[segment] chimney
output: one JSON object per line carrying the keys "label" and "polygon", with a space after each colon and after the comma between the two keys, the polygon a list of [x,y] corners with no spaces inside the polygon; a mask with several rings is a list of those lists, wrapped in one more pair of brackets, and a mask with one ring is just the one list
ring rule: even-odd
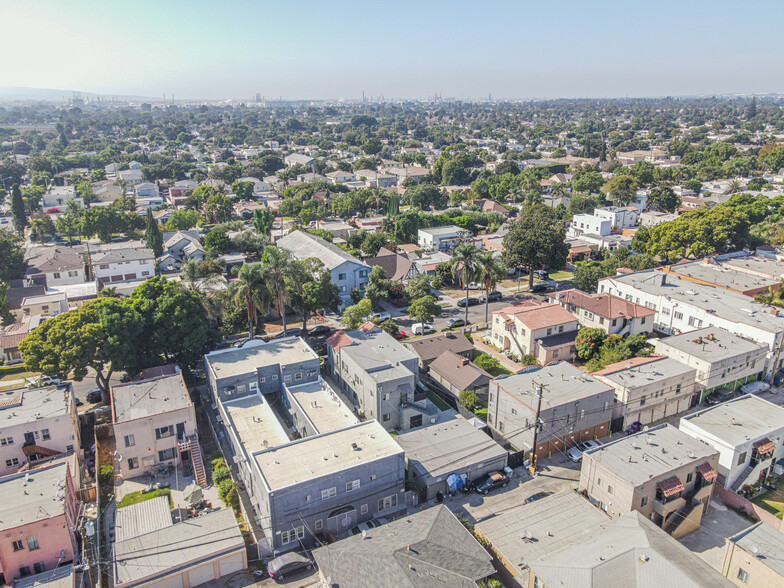
{"label": "chimney", "polygon": [[462,358],[459,365],[464,366],[468,364],[469,362],[470,361],[466,358]]}

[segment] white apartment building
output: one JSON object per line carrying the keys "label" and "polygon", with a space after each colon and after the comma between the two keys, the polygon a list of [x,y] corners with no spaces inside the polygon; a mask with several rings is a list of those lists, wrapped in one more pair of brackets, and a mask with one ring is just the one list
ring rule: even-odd
{"label": "white apartment building", "polygon": [[764,344],[769,347],[763,372],[768,376],[784,363],[784,358],[781,354],[784,337],[784,318],[777,309],[754,301],[742,294],[686,281],[657,270],[647,270],[639,272],[606,278],[599,281],[598,290],[647,307],[656,311],[654,330],[667,334],[680,334],[708,327],[720,327],[732,333],[748,338],[757,343]]}
{"label": "white apartment building", "polygon": [[574,237],[581,237],[586,234],[605,236],[610,234],[613,226],[612,219],[590,214],[576,214],[573,218],[571,226],[569,228],[568,235]]}
{"label": "white apartment building", "polygon": [[431,250],[446,251],[453,248],[462,240],[471,236],[471,232],[456,226],[453,225],[449,226],[437,227],[418,229],[418,245],[426,250]]}
{"label": "white apartment building", "polygon": [[79,432],[77,412],[71,386],[28,389],[23,388],[0,393],[0,476],[12,474],[27,462],[33,462],[63,453],[78,451],[79,445]]}
{"label": "white apartment building", "polygon": [[155,276],[155,258],[154,253],[150,248],[142,247],[138,248],[112,249],[96,252],[91,255],[92,270],[95,278],[105,285],[106,283],[148,278]]}
{"label": "white apartment building", "polygon": [[635,227],[637,224],[639,212],[636,207],[629,206],[625,207],[608,206],[594,209],[594,216],[600,219],[609,220],[611,224],[611,227],[618,230]]}
{"label": "white apartment building", "polygon": [[700,392],[700,401],[719,387],[735,390],[747,382],[756,380],[762,375],[768,349],[766,345],[749,340],[719,327],[709,327],[656,340],[654,346],[656,353],[676,359],[680,362],[696,369],[696,389]]}

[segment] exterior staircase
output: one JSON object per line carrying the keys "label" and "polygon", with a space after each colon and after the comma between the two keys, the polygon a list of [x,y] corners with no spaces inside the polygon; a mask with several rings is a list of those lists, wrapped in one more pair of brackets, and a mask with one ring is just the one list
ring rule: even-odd
{"label": "exterior staircase", "polygon": [[731,491],[736,492],[749,477],[753,470],[754,470],[754,466],[748,465],[744,470],[735,480],[730,487]]}
{"label": "exterior staircase", "polygon": [[208,482],[200,445],[196,434],[190,436],[183,442],[179,442],[179,449],[180,453],[188,450],[189,453],[196,483],[203,488],[208,486]]}
{"label": "exterior staircase", "polygon": [[701,502],[694,500],[698,488],[695,488],[681,497],[686,501],[675,513],[671,515],[668,521],[664,524],[663,529],[666,532],[671,535],[688,517],[698,506],[702,506]]}

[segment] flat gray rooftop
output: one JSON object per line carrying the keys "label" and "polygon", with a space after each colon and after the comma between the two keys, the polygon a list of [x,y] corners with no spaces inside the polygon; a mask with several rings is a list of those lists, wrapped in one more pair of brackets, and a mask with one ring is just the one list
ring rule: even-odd
{"label": "flat gray rooftop", "polygon": [[458,234],[466,232],[466,230],[454,225],[437,227],[427,228],[420,228],[419,231],[420,232],[435,236],[439,236],[451,234]]}
{"label": "flat gray rooftop", "polygon": [[784,533],[763,522],[759,522],[729,539],[752,557],[756,557],[760,563],[770,568],[780,576],[784,578]]}
{"label": "flat gray rooftop", "polygon": [[615,282],[628,285],[650,294],[669,298],[707,311],[733,323],[749,325],[773,333],[784,331],[784,316],[773,315],[771,307],[757,302],[745,295],[711,286],[701,285],[655,270],[646,270],[638,272],[601,279],[600,285],[611,284]]}
{"label": "flat gray rooftop", "polygon": [[505,450],[487,434],[476,428],[463,418],[459,417],[452,420],[423,427],[400,435],[395,439],[405,452],[410,466],[414,466],[421,474],[436,477],[448,474],[463,467],[494,460],[506,454]]}
{"label": "flat gray rooftop", "polygon": [[623,388],[632,388],[644,386],[678,377],[696,373],[696,369],[688,366],[674,359],[666,357],[657,360],[627,368],[620,366],[625,362],[618,362],[619,369],[611,373],[605,373],[611,368],[606,368],[595,374],[604,378]]}
{"label": "flat gray rooftop", "polygon": [[751,256],[747,257],[742,257],[723,260],[721,263],[739,271],[760,273],[772,279],[781,281],[784,276],[784,262],[768,258],[756,256]]}
{"label": "flat gray rooftop", "polygon": [[756,289],[773,287],[781,283],[779,281],[757,276],[744,272],[738,271],[730,267],[717,265],[700,261],[678,264],[669,267],[673,273],[710,283],[722,287],[742,292]]}
{"label": "flat gray rooftop", "polygon": [[269,365],[287,365],[319,358],[315,353],[299,336],[267,342],[255,340],[240,348],[235,348],[213,352],[205,356],[209,366],[218,378],[223,378],[256,372],[257,368]]}
{"label": "flat gray rooftop", "polygon": [[536,396],[535,386],[539,383],[547,387],[543,390],[542,408],[555,407],[612,390],[609,385],[599,381],[567,362],[561,362],[554,365],[544,367],[537,371],[509,376],[499,380],[494,380],[501,389],[522,399],[530,406],[536,407],[534,400]]}
{"label": "flat gray rooftop", "polygon": [[117,385],[111,387],[112,406],[115,423],[119,423],[186,408],[193,405],[181,374],[163,376],[143,381]]}
{"label": "flat gray rooftop", "polygon": [[254,457],[268,486],[272,491],[284,488],[297,483],[347,470],[356,465],[367,463],[390,456],[403,454],[403,450],[376,420],[370,420],[343,429],[302,439],[263,451],[257,452]]}
{"label": "flat gray rooftop", "polygon": [[611,471],[614,475],[635,487],[653,478],[666,474],[687,463],[692,463],[696,466],[709,457],[717,454],[717,450],[670,425],[666,424],[642,432],[613,441],[584,453],[583,460],[592,459]]}
{"label": "flat gray rooftop", "polygon": [[340,353],[352,359],[362,369],[367,372],[377,381],[381,380],[385,381],[409,376],[413,373],[400,363],[406,361],[418,362],[418,356],[388,334],[380,329],[375,329],[368,334],[361,331],[349,331],[345,333],[353,340],[352,344],[341,346]]}
{"label": "flat gray rooftop", "polygon": [[221,405],[227,415],[234,430],[248,457],[257,451],[288,443],[290,439],[266,399],[260,394],[254,394],[234,400],[221,401]]}
{"label": "flat gray rooftop", "polygon": [[764,357],[767,353],[768,347],[763,344],[759,344],[718,327],[705,328],[659,339],[655,343],[657,350],[661,347],[667,347],[682,352],[687,355],[713,363],[751,353],[756,351],[759,357]]}
{"label": "flat gray rooftop", "polygon": [[734,447],[744,444],[751,440],[756,440],[773,432],[784,429],[784,409],[755,395],[747,395],[715,406],[682,418],[681,423],[682,428],[685,422],[709,435],[724,441]]}
{"label": "flat gray rooftop", "polygon": [[44,467],[25,473],[11,475],[0,478],[0,531],[31,523],[56,517],[64,512],[65,482],[67,463],[67,457]]}
{"label": "flat gray rooftop", "polygon": [[69,415],[72,409],[70,387],[65,389],[52,386],[43,388],[27,389],[22,388],[8,391],[0,392],[0,422],[3,428],[7,428],[17,425],[31,423],[40,420]]}
{"label": "flat gray rooftop", "polygon": [[287,389],[313,424],[319,433],[324,433],[340,429],[359,422],[357,418],[343,402],[335,391],[323,380],[319,379],[319,381],[287,387]]}

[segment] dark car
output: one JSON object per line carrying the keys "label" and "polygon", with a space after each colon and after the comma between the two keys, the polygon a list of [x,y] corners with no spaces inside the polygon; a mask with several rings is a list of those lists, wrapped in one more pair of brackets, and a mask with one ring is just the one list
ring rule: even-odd
{"label": "dark car", "polygon": [[478,297],[472,297],[470,296],[466,298],[465,297],[458,300],[457,305],[459,307],[472,306],[480,304],[480,301]]}
{"label": "dark car", "polygon": [[312,336],[321,336],[329,334],[332,330],[329,326],[325,325],[317,325],[308,331],[308,334]]}
{"label": "dark car", "polygon": [[[302,329],[298,327],[291,328],[287,328],[285,332],[285,337],[300,336],[302,333]],[[284,338],[284,331],[280,331],[280,332],[274,335],[271,339],[277,339]]]}
{"label": "dark car", "polygon": [[285,577],[288,577],[300,571],[313,568],[313,562],[305,556],[295,552],[290,552],[282,555],[270,561],[267,566],[267,570],[270,577],[277,581],[283,581]]}
{"label": "dark car", "polygon": [[546,292],[548,289],[548,285],[540,282],[541,283],[534,284],[529,290],[529,292],[534,293],[539,293]]}
{"label": "dark car", "polygon": [[720,388],[709,395],[704,401],[709,405],[715,405],[730,400],[735,394],[735,392],[729,389],[725,388]]}
{"label": "dark car", "polygon": [[94,403],[101,402],[102,398],[102,391],[98,388],[94,388],[87,391],[86,397],[86,401],[90,403]]}
{"label": "dark car", "polygon": [[548,496],[552,494],[552,492],[539,492],[530,496],[524,500],[523,504],[528,504],[535,501]]}
{"label": "dark car", "polygon": [[643,426],[641,422],[637,421],[631,423],[630,426],[629,426],[626,431],[627,435],[635,434],[641,430]]}
{"label": "dark car", "polygon": [[503,296],[501,292],[497,291],[491,291],[487,296],[487,300],[488,298],[489,302],[493,302],[501,300]]}
{"label": "dark car", "polygon": [[547,271],[541,270],[535,270],[533,275],[541,280],[545,280],[549,278],[549,275]]}
{"label": "dark car", "polygon": [[475,489],[477,493],[485,494],[494,489],[500,487],[505,487],[511,478],[512,470],[507,467],[502,471],[493,472],[475,484]]}

